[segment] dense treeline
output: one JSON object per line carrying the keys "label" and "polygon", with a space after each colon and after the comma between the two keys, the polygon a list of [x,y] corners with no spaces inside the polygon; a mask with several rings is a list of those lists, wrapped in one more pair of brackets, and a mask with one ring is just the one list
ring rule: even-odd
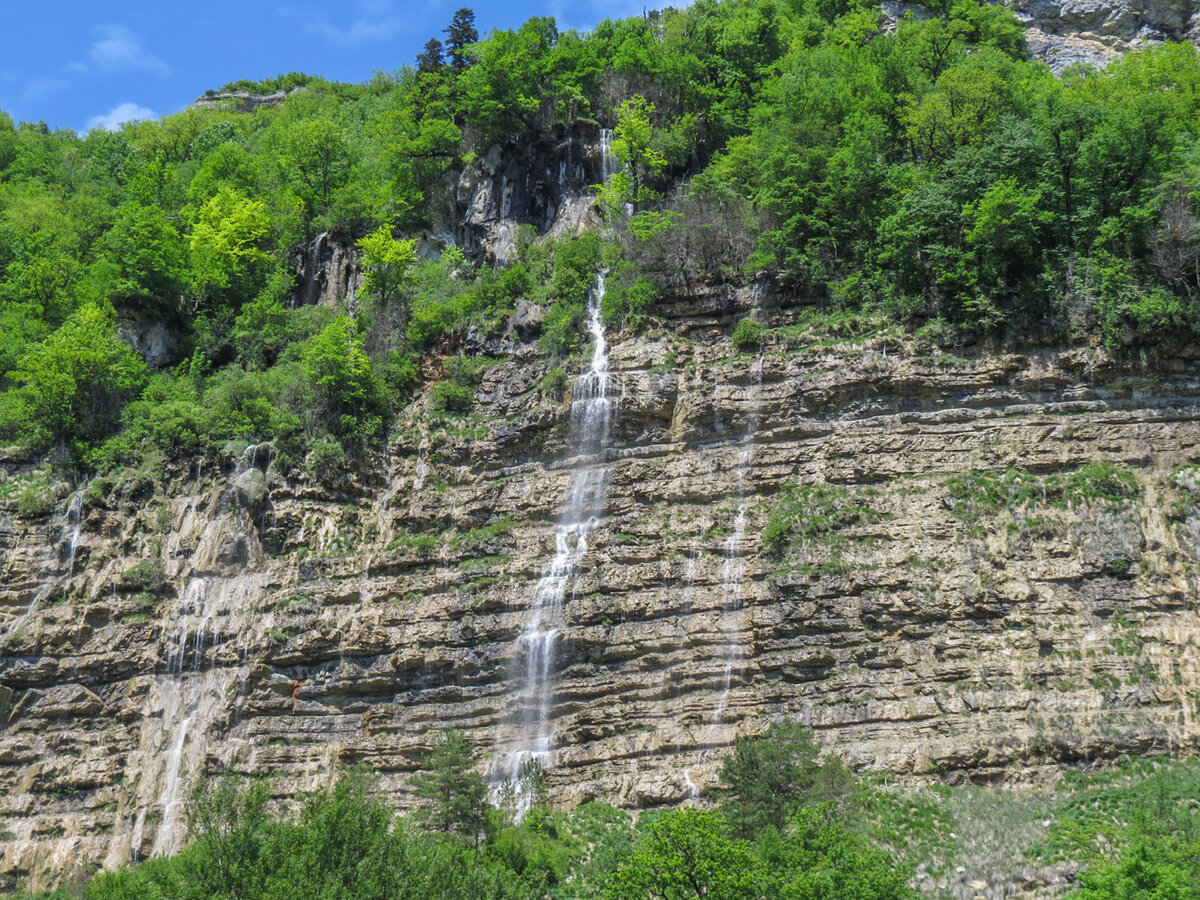
{"label": "dense treeline", "polygon": [[[1173,45],[1129,55],[1102,72],[1081,66],[1059,76],[1025,58],[1019,25],[1007,10],[973,0],[941,0],[888,30],[875,6],[842,0],[702,0],[689,7],[599,25],[588,34],[559,30],[549,17],[480,38],[467,9],[410,66],[360,85],[335,84],[297,73],[225,89],[290,92],[284,102],[248,113],[206,108],[82,136],[0,118],[0,437],[88,468],[108,468],[147,454],[188,455],[232,441],[275,440],[280,460],[336,467],[353,445],[374,442],[422,378],[421,358],[466,328],[499,329],[521,297],[548,307],[541,346],[557,357],[576,348],[586,286],[601,263],[617,272],[606,315],[611,325],[635,324],[658,292],[686,289],[698,281],[765,277],[820,304],[890,316],[939,341],[989,336],[1104,342],[1116,348],[1190,338],[1200,326],[1200,221],[1197,217],[1200,62],[1192,45]],[[611,231],[549,245],[523,233],[518,258],[501,271],[467,260],[451,246],[437,259],[417,259],[410,239],[443,211],[453,175],[496,141],[518,144],[542,130],[582,118],[613,127],[621,171],[596,193]],[[288,259],[324,232],[361,243],[368,288],[341,309],[293,307],[296,287]],[[155,322],[166,328],[178,365],[153,372],[119,335]],[[435,405],[452,414],[470,406],[468,365],[440,389]]]}
{"label": "dense treeline", "polygon": [[696,898],[828,900],[899,900],[913,896],[906,884],[910,871],[890,850],[868,815],[863,786],[835,759],[822,759],[806,728],[780,723],[766,739],[740,742],[721,772],[727,795],[717,810],[686,809],[643,816],[636,826],[626,812],[591,802],[568,813],[554,812],[546,803],[540,772],[528,771],[521,792],[531,794],[535,803],[517,821],[512,802],[490,802],[481,778],[472,765],[472,746],[457,733],[450,732],[436,745],[428,772],[414,780],[421,807],[402,817],[369,793],[370,781],[362,772],[345,774],[331,790],[310,797],[294,817],[267,814],[268,783],[203,782],[189,807],[192,843],[179,854],[96,877],[79,892],[91,900],[208,900],[212,898],[342,898],[352,900],[411,898],[525,900],[560,897],[629,900]]}
{"label": "dense treeline", "polygon": [[[1075,883],[1045,890],[1084,900],[1148,898],[1186,900],[1200,896],[1200,817],[1195,808],[1200,765],[1140,759],[1094,775],[1069,774],[1051,791],[959,788],[912,789],[862,781],[831,754],[822,754],[807,728],[779,721],[759,739],[740,739],[722,763],[719,787],[699,806],[631,815],[595,801],[563,813],[548,806],[541,771],[530,767],[518,788],[489,795],[475,765],[473,745],[454,730],[437,739],[426,770],[412,777],[417,808],[401,816],[379,798],[366,771],[345,772],[331,789],[309,796],[289,812],[271,811],[269,781],[217,778],[201,782],[188,806],[190,844],[175,857],[151,859],[42,896],[42,900],[233,900],[237,898],[542,900],[547,898],[789,900],[907,900],[983,877],[996,886],[1027,880],[1031,868],[1051,866]],[[533,802],[515,816],[517,793]]]}

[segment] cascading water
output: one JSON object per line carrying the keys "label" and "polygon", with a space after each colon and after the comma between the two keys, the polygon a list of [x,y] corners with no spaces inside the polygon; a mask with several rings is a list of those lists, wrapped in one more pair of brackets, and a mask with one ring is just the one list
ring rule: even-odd
{"label": "cascading water", "polygon": [[588,551],[588,538],[601,522],[611,469],[600,464],[614,406],[608,362],[608,347],[601,316],[606,276],[601,272],[588,296],[588,327],[594,341],[589,367],[576,380],[570,414],[574,470],[569,480],[564,510],[554,531],[555,552],[534,589],[529,617],[517,641],[519,737],[517,746],[506,755],[500,775],[517,791],[517,816],[527,811],[531,797],[519,795],[522,775],[531,762],[545,769],[553,763],[553,729],[554,665],[558,640],[566,624],[562,608],[572,581]]}
{"label": "cascading water", "polygon": [[[39,580],[40,586],[25,611],[9,623],[5,631],[1,633],[5,639],[15,635],[22,630],[31,617],[37,614],[43,602],[64,582],[73,576],[77,550],[82,528],[83,516],[83,490],[78,490],[70,497],[64,516],[64,523],[56,545],[57,550],[42,562]],[[66,572],[64,574],[62,567],[65,552]]]}
{"label": "cascading water", "polygon": [[314,239],[310,247],[305,275],[309,278],[304,297],[306,304],[313,304],[318,300],[321,294],[320,276],[323,272],[321,260],[321,253],[324,242],[327,236],[327,232],[320,232]]}
{"label": "cascading water", "polygon": [[745,651],[740,639],[745,617],[741,614],[744,604],[746,518],[749,504],[746,500],[748,476],[753,462],[752,439],[758,428],[765,357],[761,353],[752,373],[754,380],[753,394],[741,441],[743,448],[738,455],[736,473],[736,491],[739,502],[730,533],[724,545],[724,560],[722,568],[722,591],[726,601],[723,627],[728,641],[718,650],[718,659],[724,663],[723,686],[713,717],[713,722],[719,724],[723,721],[733,684],[735,672],[741,674],[744,669]]}
{"label": "cascading water", "polygon": [[614,134],[612,129],[601,128],[599,132],[599,140],[602,159],[602,172],[603,180],[607,181],[620,170],[621,166],[619,161],[612,150],[612,141]]}
{"label": "cascading water", "polygon": [[[722,594],[726,597],[725,608],[727,612],[738,613],[743,607],[743,589],[744,575],[743,546],[745,535],[747,503],[743,501],[739,503],[732,530],[725,543],[722,573]],[[722,721],[732,685],[734,671],[743,668],[744,651],[740,642],[734,639],[720,649],[719,658],[724,660],[724,677],[723,688],[713,718],[715,724]],[[739,454],[738,473],[738,498],[745,496],[745,477],[751,458],[750,450],[744,450]],[[736,638],[738,627],[727,622],[725,627],[728,637]]]}
{"label": "cascading water", "polygon": [[[146,831],[157,815],[150,856],[170,855],[178,850],[184,834],[183,809],[191,781],[205,756],[209,731],[230,716],[230,698],[237,681],[246,682],[248,646],[232,647],[225,638],[248,631],[243,616],[256,614],[254,600],[261,592],[261,577],[244,570],[242,561],[232,570],[221,559],[223,550],[254,540],[254,529],[245,527],[247,514],[233,502],[237,480],[258,464],[259,448],[246,448],[201,521],[197,517],[198,497],[184,508],[176,528],[199,536],[189,562],[195,567],[166,622],[163,643],[163,668],[152,684],[146,702],[144,727],[134,767],[140,773],[129,800],[125,821],[133,823],[130,831],[113,836],[108,863],[112,866],[141,855]],[[177,538],[170,558],[183,542]]]}
{"label": "cascading water", "polygon": [[[599,138],[602,161],[602,171],[603,181],[607,182],[614,176],[623,169],[623,165],[612,149],[612,142],[615,134],[611,129],[601,128],[599,134]],[[625,202],[622,207],[627,218],[633,214],[633,203]]]}
{"label": "cascading water", "polygon": [[79,490],[72,497],[67,508],[67,525],[70,529],[68,537],[67,558],[67,578],[73,577],[76,555],[83,519],[83,491]]}

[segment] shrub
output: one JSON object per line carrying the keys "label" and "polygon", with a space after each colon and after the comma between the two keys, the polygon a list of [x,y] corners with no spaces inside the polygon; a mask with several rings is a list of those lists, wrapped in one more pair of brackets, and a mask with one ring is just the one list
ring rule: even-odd
{"label": "shrub", "polygon": [[541,382],[541,390],[545,395],[559,400],[564,396],[568,379],[566,371],[560,366],[556,366],[546,373]]}
{"label": "shrub", "polygon": [[784,487],[778,500],[769,513],[763,536],[764,553],[776,558],[782,558],[800,541],[832,536],[844,528],[881,521],[885,515],[865,505],[863,493],[853,493],[845,487],[826,484],[791,486]]}
{"label": "shrub", "polygon": [[430,390],[430,401],[432,409],[439,412],[452,413],[464,413],[470,410],[474,401],[473,390],[452,380],[438,383]]}
{"label": "shrub", "polygon": [[122,579],[124,584],[134,589],[153,593],[162,589],[166,583],[166,574],[162,563],[156,559],[146,559],[137,563],[125,572]]}
{"label": "shrub", "polygon": [[305,460],[305,468],[320,480],[325,480],[333,477],[345,469],[346,453],[343,447],[335,441],[327,438],[315,440]]}
{"label": "shrub", "polygon": [[55,496],[51,487],[46,481],[38,479],[31,482],[22,489],[17,499],[17,515],[22,518],[40,518],[51,514],[55,506]]}
{"label": "shrub", "polygon": [[760,347],[766,329],[763,324],[751,319],[743,319],[738,324],[733,333],[731,340],[734,346],[739,350],[745,352],[756,350]]}

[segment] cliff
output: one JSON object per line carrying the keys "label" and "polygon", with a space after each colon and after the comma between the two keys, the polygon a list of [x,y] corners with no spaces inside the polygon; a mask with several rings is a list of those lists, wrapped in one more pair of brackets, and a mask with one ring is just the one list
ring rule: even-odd
{"label": "cliff", "polygon": [[[438,729],[460,727],[482,745],[486,770],[500,778],[514,757],[544,754],[553,800],[566,805],[595,797],[635,809],[684,802],[715,781],[718,751],[781,716],[800,717],[853,765],[914,779],[1035,780],[1124,754],[1193,753],[1198,737],[1194,697],[1200,665],[1194,579],[1200,531],[1194,463],[1200,459],[1200,389],[1192,350],[1147,363],[1117,363],[1099,351],[937,354],[889,329],[859,335],[822,331],[791,298],[712,287],[659,305],[660,330],[609,336],[605,391],[583,378],[545,379],[548,364],[515,333],[469,350],[494,356],[466,418],[437,417],[421,397],[379,456],[319,480],[279,466],[269,447],[235,448],[186,470],[146,471],[49,491],[59,501],[40,507],[27,500],[37,479],[20,460],[5,461],[0,607],[7,634],[0,679],[0,791],[8,836],[0,851],[6,880],[32,873],[35,886],[65,873],[175,849],[182,836],[181,804],[201,771],[269,775],[280,800],[325,782],[337,764],[367,764],[399,804]],[[604,482],[565,576],[543,694],[529,682],[530,634],[569,525],[570,492],[590,471]],[[608,401],[604,438],[584,447],[573,392]],[[754,313],[773,325],[760,352],[740,352],[728,341],[734,322]]]}

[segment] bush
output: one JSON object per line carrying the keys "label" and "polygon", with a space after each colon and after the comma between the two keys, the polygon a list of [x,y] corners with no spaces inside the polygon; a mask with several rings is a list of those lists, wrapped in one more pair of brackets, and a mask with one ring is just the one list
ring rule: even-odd
{"label": "bush", "polygon": [[567,372],[559,365],[549,370],[543,378],[540,385],[542,393],[555,399],[561,400],[565,393],[568,380]]}
{"label": "bush", "polygon": [[763,324],[751,319],[743,319],[738,324],[733,333],[731,340],[734,346],[740,351],[747,352],[759,349],[766,329]]}
{"label": "bush", "polygon": [[863,492],[853,493],[843,486],[824,484],[786,486],[770,511],[763,535],[764,553],[777,559],[785,557],[798,542],[831,537],[843,529],[881,521],[885,515],[865,505]]}
{"label": "bush", "polygon": [[31,482],[22,489],[17,498],[17,515],[22,518],[32,519],[48,516],[54,511],[56,499],[55,494],[48,482],[38,479]]}
{"label": "bush", "polygon": [[166,584],[166,574],[162,563],[156,559],[146,559],[137,563],[125,572],[122,580],[125,585],[134,589],[153,593],[161,590]]}
{"label": "bush", "polygon": [[346,453],[344,448],[336,441],[327,438],[315,440],[306,458],[305,465],[306,469],[320,480],[327,480],[335,476],[344,470],[346,462]]}
{"label": "bush", "polygon": [[474,401],[473,391],[468,387],[457,383],[451,380],[438,383],[430,390],[430,403],[433,410],[446,413],[467,413],[471,408]]}

